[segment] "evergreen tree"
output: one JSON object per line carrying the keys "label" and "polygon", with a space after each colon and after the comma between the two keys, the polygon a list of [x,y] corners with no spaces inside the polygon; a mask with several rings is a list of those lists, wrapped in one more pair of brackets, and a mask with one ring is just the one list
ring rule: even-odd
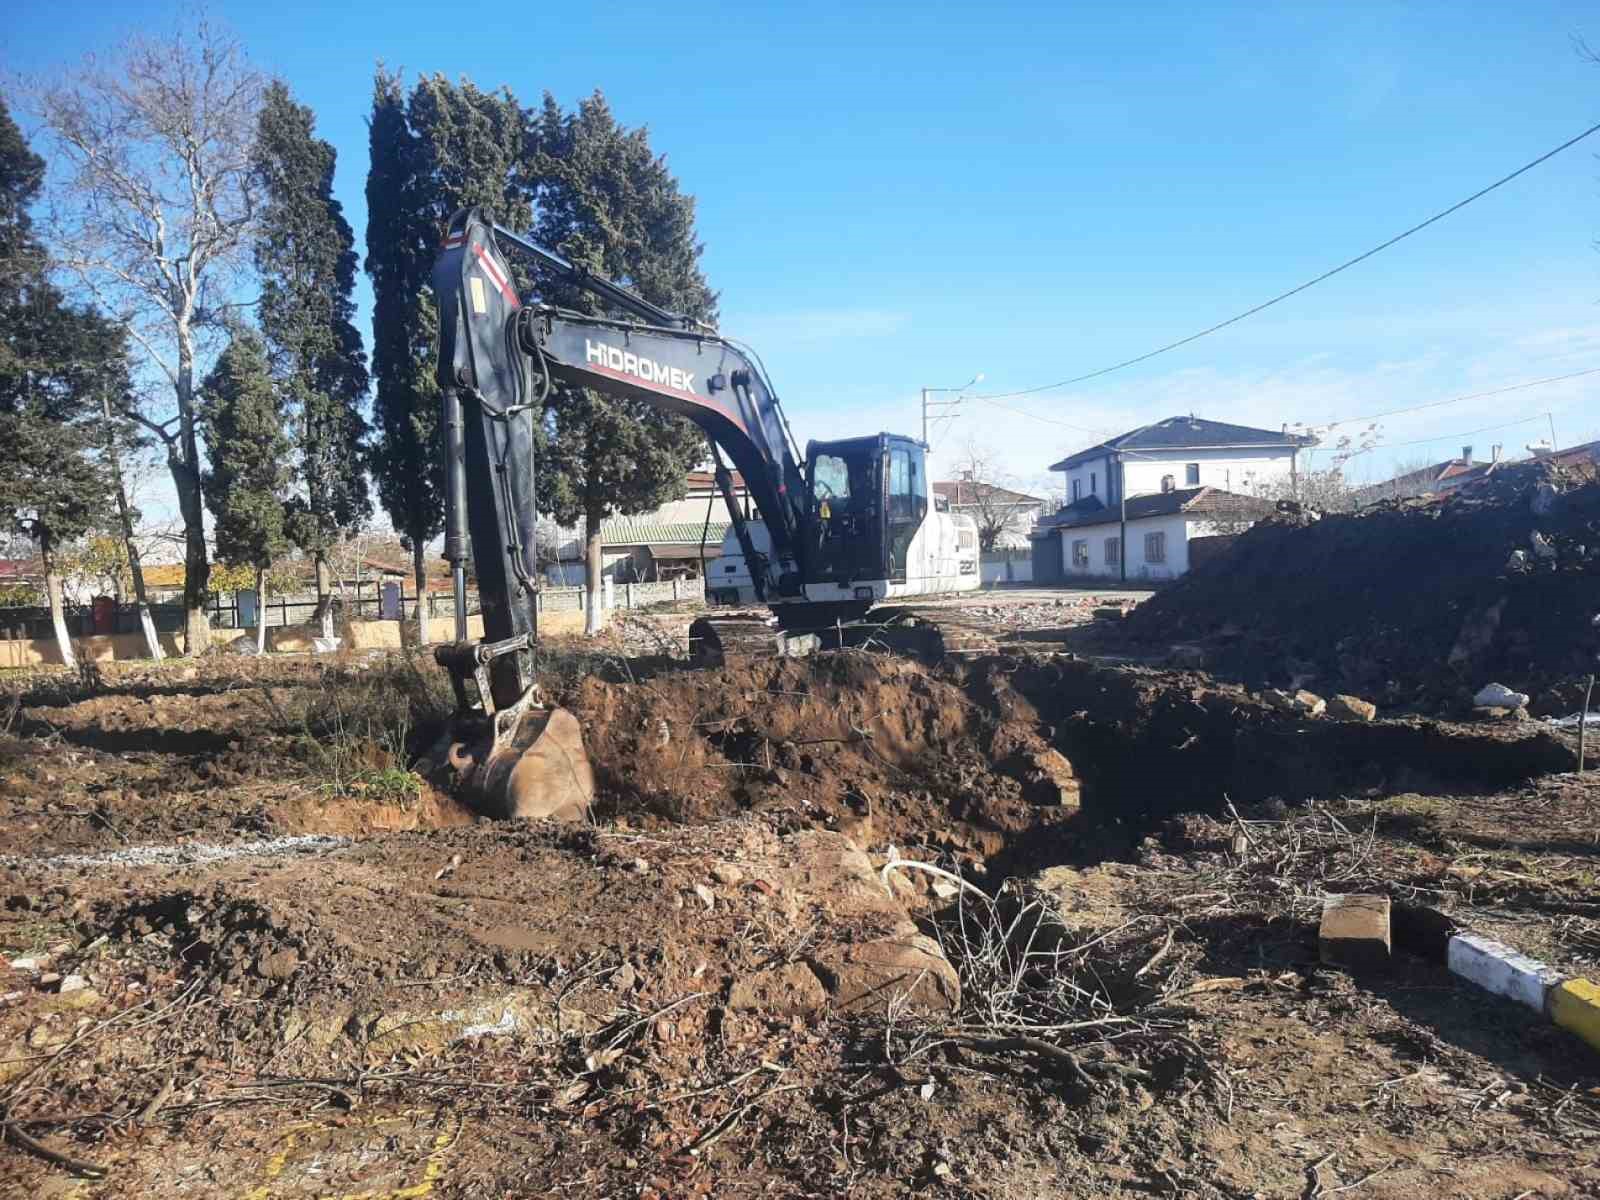
{"label": "evergreen tree", "polygon": [[266,577],[274,559],[287,549],[285,499],[290,473],[286,465],[291,449],[281,404],[269,370],[265,346],[255,331],[236,327],[228,345],[202,384],[197,411],[210,465],[202,478],[203,493],[214,518],[214,535],[217,557],[225,564],[255,568],[258,614],[257,651],[265,649]]}
{"label": "evergreen tree", "polygon": [[46,165],[31,149],[0,99],[0,328],[0,518],[10,531],[27,534],[37,545],[43,562],[53,627],[63,664],[75,664],[66,627],[59,565],[62,548],[89,530],[102,513],[108,498],[108,478],[96,456],[98,395],[127,383],[121,331],[92,310],[70,305],[48,279],[49,258],[33,232],[29,209],[39,193]]}
{"label": "evergreen tree", "polygon": [[[455,85],[439,76],[420,79],[407,100],[399,77],[380,68],[376,77],[370,131],[371,160],[367,188],[369,215],[366,266],[374,287],[373,373],[376,378],[374,472],[381,503],[411,549],[419,598],[426,587],[425,544],[441,531],[444,513],[443,464],[438,442],[439,394],[433,377],[437,355],[437,315],[428,282],[444,225],[457,208],[478,204],[503,223],[524,228],[530,219],[527,202],[512,180],[522,149],[521,112],[508,92],[484,93],[467,80]],[[419,633],[428,639],[426,605],[418,602]]]}
{"label": "evergreen tree", "polygon": [[[597,91],[569,115],[547,94],[541,113],[530,117],[528,165],[524,185],[538,205],[537,239],[578,265],[622,283],[654,303],[709,322],[715,319],[716,299],[699,268],[701,249],[694,232],[694,200],[681,192],[664,159],[652,153],[646,130],[620,127],[603,96]],[[637,515],[684,494],[686,473],[706,456],[705,438],[692,423],[644,403],[604,395],[589,389],[559,388],[553,393],[548,420],[548,443],[540,476],[540,506],[563,524],[585,522],[588,631],[598,632],[601,609],[601,522],[609,515]],[[544,288],[544,298],[565,307],[598,313],[601,303],[575,288]]]}
{"label": "evergreen tree", "polygon": [[315,564],[318,599],[316,618],[325,637],[331,636],[331,573],[327,556],[333,543],[372,516],[362,460],[367,426],[360,409],[368,382],[364,350],[354,322],[353,286],[357,262],[351,229],[331,191],[337,155],[331,144],[315,136],[312,110],[294,102],[285,85],[275,81],[265,93],[255,148],[255,167],[264,199],[253,257],[262,282],[259,318],[274,375],[293,421],[295,487],[288,506],[287,535]]}

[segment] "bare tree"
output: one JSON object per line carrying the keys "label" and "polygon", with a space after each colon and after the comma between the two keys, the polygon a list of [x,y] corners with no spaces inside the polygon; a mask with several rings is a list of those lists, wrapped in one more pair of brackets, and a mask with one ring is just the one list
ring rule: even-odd
{"label": "bare tree", "polygon": [[63,173],[52,189],[51,231],[59,260],[126,326],[148,361],[171,385],[174,410],[129,413],[162,441],[178,498],[185,540],[185,651],[198,654],[210,644],[205,606],[209,569],[205,540],[194,407],[196,365],[204,337],[231,302],[255,218],[256,198],[250,155],[264,81],[232,38],[203,21],[194,29],[163,38],[133,37],[106,58],[88,57],[79,69],[36,83],[31,92]]}
{"label": "bare tree", "polygon": [[954,491],[949,497],[952,511],[971,516],[977,523],[980,549],[985,552],[993,551],[1006,533],[1027,535],[1041,502],[1008,486],[1014,479],[1001,469],[994,450],[970,439],[956,461],[957,477],[954,481]]}
{"label": "bare tree", "polygon": [[[1340,513],[1354,511],[1362,501],[1363,488],[1351,482],[1346,471],[1352,460],[1376,448],[1381,440],[1379,425],[1372,424],[1357,432],[1343,434],[1328,447],[1329,458],[1326,466],[1296,471],[1289,475],[1275,476],[1253,486],[1247,494],[1263,501],[1296,503],[1304,508],[1323,513]],[[1256,522],[1258,515],[1241,506],[1238,510],[1221,512],[1209,520],[1214,531],[1219,534],[1239,534]]]}

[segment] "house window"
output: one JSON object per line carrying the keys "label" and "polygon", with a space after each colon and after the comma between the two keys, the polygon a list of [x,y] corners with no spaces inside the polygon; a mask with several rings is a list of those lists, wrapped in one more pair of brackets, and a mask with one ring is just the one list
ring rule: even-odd
{"label": "house window", "polygon": [[1097,495],[1097,473],[1091,471],[1090,480],[1090,488],[1089,490],[1091,495]]}
{"label": "house window", "polygon": [[1071,486],[1071,493],[1072,501],[1075,502],[1079,500],[1081,493],[1081,480],[1073,479]]}
{"label": "house window", "polygon": [[1175,486],[1174,476],[1169,474],[1163,476],[1161,480],[1161,491],[1165,493],[1173,491]]}
{"label": "house window", "polygon": [[1104,561],[1107,566],[1118,566],[1120,562],[1120,537],[1109,537],[1104,540]]}
{"label": "house window", "polygon": [[1166,559],[1166,551],[1165,532],[1153,532],[1145,534],[1144,540],[1144,555],[1146,563],[1164,563]]}
{"label": "house window", "polygon": [[1076,568],[1087,568],[1089,561],[1088,544],[1087,539],[1077,539],[1072,544],[1072,565]]}
{"label": "house window", "polygon": [[1186,486],[1198,486],[1200,482],[1200,467],[1199,463],[1188,463],[1186,466]]}

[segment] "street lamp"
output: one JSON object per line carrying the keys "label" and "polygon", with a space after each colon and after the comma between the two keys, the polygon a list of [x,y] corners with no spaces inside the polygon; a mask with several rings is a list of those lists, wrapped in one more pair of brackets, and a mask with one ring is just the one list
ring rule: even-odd
{"label": "street lamp", "polygon": [[922,431],[922,443],[927,447],[929,439],[929,418],[930,408],[953,408],[959,405],[963,397],[958,394],[954,399],[929,401],[931,393],[950,392],[961,393],[985,379],[983,372],[978,372],[966,383],[957,387],[925,387],[921,389]]}

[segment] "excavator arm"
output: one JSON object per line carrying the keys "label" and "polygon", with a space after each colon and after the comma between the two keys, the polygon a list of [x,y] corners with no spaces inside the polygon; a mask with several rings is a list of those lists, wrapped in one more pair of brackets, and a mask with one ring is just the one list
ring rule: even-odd
{"label": "excavator arm", "polygon": [[[640,400],[693,421],[711,442],[729,514],[762,598],[802,594],[806,486],[778,400],[753,354],[690,318],[669,312],[491,222],[473,208],[452,217],[431,277],[439,311],[439,382],[446,489],[445,556],[454,574],[456,640],[435,653],[453,678],[460,726],[479,720],[478,745],[455,743],[450,756],[486,809],[508,815],[553,815],[550,787],[530,767],[542,755],[570,774],[574,747],[551,744],[562,717],[573,726],[562,738],[582,748],[571,714],[541,708],[533,691],[532,650],[537,631],[535,436],[550,390],[559,384]],[[520,252],[557,280],[578,286],[633,319],[599,317],[547,304],[524,304],[504,250]],[[722,452],[739,471],[769,533],[771,555],[759,554],[734,499]],[[481,602],[484,637],[476,643],[468,638],[465,575],[469,544]]]}

